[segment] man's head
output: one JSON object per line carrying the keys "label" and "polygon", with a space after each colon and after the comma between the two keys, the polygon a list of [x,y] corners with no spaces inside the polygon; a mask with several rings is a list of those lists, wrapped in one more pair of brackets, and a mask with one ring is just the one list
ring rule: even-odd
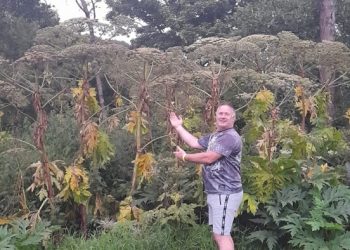
{"label": "man's head", "polygon": [[221,131],[230,128],[232,128],[234,124],[236,116],[234,108],[229,104],[227,103],[223,103],[221,104],[220,104],[216,112],[216,127],[217,131]]}

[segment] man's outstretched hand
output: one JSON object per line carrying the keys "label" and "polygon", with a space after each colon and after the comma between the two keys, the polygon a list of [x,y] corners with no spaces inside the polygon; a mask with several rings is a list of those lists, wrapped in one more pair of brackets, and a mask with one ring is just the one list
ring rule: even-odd
{"label": "man's outstretched hand", "polygon": [[169,120],[171,124],[175,129],[183,124],[183,121],[181,117],[182,116],[178,117],[174,112],[170,112],[169,116]]}
{"label": "man's outstretched hand", "polygon": [[174,153],[175,157],[181,160],[185,160],[184,157],[186,154],[186,153],[183,149],[178,146],[177,145],[176,150]]}

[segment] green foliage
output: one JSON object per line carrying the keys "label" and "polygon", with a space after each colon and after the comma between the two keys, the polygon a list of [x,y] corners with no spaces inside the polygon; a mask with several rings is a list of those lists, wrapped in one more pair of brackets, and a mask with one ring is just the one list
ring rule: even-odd
{"label": "green foliage", "polygon": [[343,138],[343,136],[341,132],[335,128],[331,127],[325,127],[327,128],[316,129],[311,132],[309,136],[310,140],[314,146],[316,151],[318,155],[322,155],[323,157],[332,156],[340,156],[345,153],[348,149],[348,146],[346,142]]}
{"label": "green foliage", "polygon": [[78,128],[72,113],[68,110],[64,113],[59,113],[53,112],[49,114],[48,119],[48,123],[49,125],[46,133],[45,138],[46,149],[50,159],[59,160],[66,162],[71,162],[74,158],[74,154],[79,148],[79,138],[80,137],[76,136],[79,132]]}
{"label": "green foliage", "polygon": [[42,3],[38,0],[14,0],[16,1],[3,0],[0,9],[0,26],[2,27],[2,31],[0,35],[0,55],[13,60],[18,58],[28,49],[33,45],[33,40],[35,36],[35,32],[40,28],[54,25],[58,23],[58,18],[56,13],[51,9],[49,5]]}
{"label": "green foliage", "polygon": [[149,226],[144,226],[139,224],[135,222],[117,223],[113,229],[108,232],[104,232],[100,235],[91,238],[87,240],[70,236],[65,238],[63,242],[58,246],[50,246],[49,249],[56,249],[60,250],[67,249],[102,249],[106,250],[119,249],[131,250],[136,249],[150,250],[155,249],[169,249],[171,250],[187,248],[192,250],[199,249],[215,250],[214,244],[211,239],[211,235],[208,227],[201,225],[190,226],[184,225],[175,226],[169,225],[165,225],[161,226],[157,225]]}
{"label": "green foliage", "polygon": [[323,237],[316,237],[318,236],[310,237],[305,237],[292,239],[290,242],[293,246],[299,247],[303,247],[303,249],[317,250],[321,249],[328,250],[345,250],[350,249],[350,239],[349,241],[350,234],[349,232],[343,233],[345,234],[335,236],[333,240],[325,241]]}
{"label": "green foliage", "polygon": [[298,160],[307,158],[311,153],[309,148],[314,146],[309,142],[307,137],[300,130],[297,126],[293,125],[291,121],[287,120],[278,120],[276,127],[277,133],[279,136],[279,141],[281,149],[280,149],[279,153],[281,157]]}
{"label": "green foliage", "polygon": [[[349,188],[340,183],[341,177],[335,169],[348,148],[341,132],[326,124],[327,115],[324,95],[318,94],[315,98],[315,117],[313,121],[316,125],[309,134],[304,133],[296,126],[287,120],[280,120],[276,115],[271,96],[267,91],[260,91],[244,113],[248,125],[245,131],[260,131],[248,137],[246,149],[249,156],[244,157],[243,177],[246,195],[243,208],[254,213],[255,201],[260,202],[259,209],[255,214],[259,217],[252,220],[262,225],[250,235],[249,239],[253,241],[260,241],[269,249],[279,249],[288,245],[299,248],[314,249],[347,249],[346,228],[350,217]],[[327,162],[334,162],[335,166],[329,166]],[[259,156],[252,156],[258,152]],[[270,117],[266,114],[270,112]],[[322,244],[319,243],[322,238]]]}
{"label": "green foliage", "polygon": [[3,0],[1,8],[2,11],[7,11],[13,15],[25,18],[26,21],[39,23],[40,28],[54,25],[58,23],[58,17],[56,12],[52,9],[50,5],[43,3],[38,0]]}
{"label": "green foliage", "polygon": [[274,97],[271,91],[267,90],[262,90],[252,101],[249,106],[243,114],[246,121],[249,121],[245,129],[245,139],[248,145],[249,144],[257,140],[262,134],[264,130],[264,125],[267,120],[267,113],[271,108],[274,101]]}
{"label": "green foliage", "polygon": [[0,171],[3,173],[0,177],[0,215],[7,215],[18,212],[19,198],[19,192],[23,192],[20,189],[19,176],[22,175],[23,181],[26,186],[21,188],[29,187],[32,177],[32,172],[27,170],[28,166],[34,162],[36,162],[38,158],[38,154],[34,148],[30,143],[30,138],[29,131],[23,131],[23,129],[16,139],[10,132],[0,132],[5,135],[0,144]]}
{"label": "green foliage", "polygon": [[293,159],[281,158],[274,159],[271,161],[266,160],[259,157],[251,157],[250,160],[252,165],[248,170],[244,170],[243,174],[248,178],[251,185],[249,185],[248,190],[252,192],[261,202],[266,202],[276,190],[279,190],[290,183],[295,179],[300,168],[297,162]]}
{"label": "green foliage", "polygon": [[262,243],[266,243],[268,249],[274,249],[277,243],[278,236],[276,231],[261,230],[251,233],[249,237],[248,235],[248,240],[258,240]]}
{"label": "green foliage", "polygon": [[203,121],[202,122],[202,118],[200,114],[193,112],[194,113],[190,115],[185,117],[183,121],[183,123],[187,130],[193,132],[198,132],[199,130],[199,128]]}
{"label": "green foliage", "polygon": [[310,121],[317,127],[322,128],[322,127],[326,127],[328,123],[327,108],[327,101],[329,97],[328,97],[327,93],[323,92],[318,92],[320,93],[317,93],[314,99],[314,103],[316,111],[316,115],[311,117]]}
{"label": "green foliage", "polygon": [[[263,90],[258,93],[244,113],[247,123],[245,130],[246,155],[243,159],[244,166],[242,169],[246,192],[254,195],[258,201],[264,202],[268,201],[272,194],[276,191],[290,184],[299,182],[302,167],[307,167],[311,172],[313,164],[317,169],[317,164],[311,163],[318,159],[327,160],[333,160],[336,165],[348,149],[348,146],[343,137],[342,133],[333,127],[319,126],[324,122],[319,122],[317,126],[308,134],[304,133],[296,126],[291,123],[291,121],[279,119],[273,106],[274,97],[269,90]],[[320,94],[316,98],[316,115],[320,121],[324,120],[326,116],[325,100],[324,95]],[[326,181],[325,176],[328,173],[322,173],[321,181]],[[316,184],[318,179],[314,175],[315,185],[324,185],[321,183]],[[258,152],[259,156],[252,156]]]}
{"label": "green foliage", "polygon": [[[191,44],[200,37],[207,37],[216,34],[224,34],[230,32],[230,25],[225,24],[225,18],[230,15],[234,11],[236,4],[236,0],[215,1],[211,0],[193,1],[173,1],[145,0],[140,1],[132,0],[124,0],[120,1],[107,1],[107,4],[114,10],[107,15],[112,20],[121,14],[133,18],[135,22],[140,22],[137,20],[142,20],[146,25],[137,29],[138,36],[132,43],[137,47],[145,46],[166,49],[171,47]],[[169,31],[163,31],[167,28],[170,28]]]}
{"label": "green foliage", "polygon": [[[276,111],[273,107],[274,103],[274,96],[269,90],[263,90],[258,93],[244,113],[247,123],[244,134],[247,152],[243,160],[242,174],[244,178],[245,190],[256,198],[259,202],[266,202],[276,190],[280,190],[287,185],[298,180],[301,172],[301,161],[307,157],[307,147],[308,145],[306,136],[295,126],[289,120],[279,120]],[[260,156],[254,156],[257,152]],[[271,117],[267,116],[270,111]]]}
{"label": "green foliage", "polygon": [[85,204],[91,195],[90,191],[89,190],[89,178],[87,173],[85,169],[78,163],[75,165],[69,166],[66,170],[64,178],[64,186],[62,190],[58,195],[61,198],[65,201],[71,198],[78,204]]}
{"label": "green foliage", "polygon": [[[189,227],[195,231],[195,223],[204,218],[198,210],[204,203],[201,179],[198,174],[199,166],[174,161],[168,142],[159,143],[158,137],[166,138],[168,132],[166,114],[170,107],[185,115],[184,125],[193,132],[207,129],[201,117],[213,71],[218,73],[220,99],[233,100],[238,112],[237,129],[243,126],[244,150],[242,168],[245,194],[242,210],[257,215],[252,219],[263,221],[264,225],[247,227],[252,240],[257,239],[264,248],[316,248],[320,246],[316,241],[322,237],[324,246],[333,248],[346,246],[347,212],[346,192],[335,188],[344,178],[336,172],[344,163],[348,148],[340,131],[328,125],[327,110],[327,96],[322,92],[311,95],[305,131],[293,124],[301,118],[293,106],[294,99],[291,95],[296,84],[300,84],[310,91],[321,88],[315,75],[321,64],[332,65],[332,74],[338,79],[334,86],[345,85],[349,64],[349,50],[339,43],[319,43],[301,40],[291,32],[282,32],[276,36],[255,34],[248,37],[210,38],[201,40],[186,48],[172,48],[165,52],[148,48],[132,50],[115,46],[114,41],[98,41],[102,45],[81,44],[87,38],[80,35],[87,23],[71,22],[62,26],[39,31],[36,42],[45,46],[35,46],[18,64],[6,64],[6,75],[1,74],[0,88],[3,85],[0,103],[6,110],[6,122],[9,132],[16,140],[2,140],[0,144],[0,167],[2,174],[0,181],[0,212],[5,215],[18,211],[19,184],[14,182],[18,171],[24,171],[24,186],[28,186],[29,173],[24,169],[38,159],[38,152],[29,148],[31,124],[24,124],[22,116],[33,113],[27,106],[30,99],[21,94],[17,87],[6,82],[11,74],[15,75],[15,83],[31,86],[37,72],[26,70],[27,66],[37,70],[45,69],[44,75],[37,78],[44,83],[45,109],[50,110],[45,146],[50,159],[72,162],[78,149],[79,131],[72,118],[72,99],[63,88],[70,88],[79,76],[92,77],[98,71],[105,75],[104,97],[107,103],[103,110],[108,115],[112,114],[125,123],[124,113],[131,110],[129,106],[117,104],[116,110],[111,110],[108,103],[116,95],[132,102],[140,91],[140,85],[131,83],[146,80],[149,90],[145,95],[143,129],[144,141],[157,142],[147,144],[147,152],[152,152],[157,160],[151,182],[140,182],[129,209],[135,205],[145,210],[150,224],[162,224],[165,229],[168,224],[182,232],[182,227]],[[257,28],[267,34],[278,31],[280,27],[288,27],[292,30],[312,16],[304,11],[312,9],[311,1],[240,1],[239,13],[243,19],[225,25],[225,21],[236,11],[236,1],[130,1],[108,0],[109,4],[120,13],[133,12],[132,18],[142,17],[147,20],[146,25],[140,28],[134,46],[149,44],[163,49],[173,44],[185,45],[214,32],[217,36],[232,31],[230,24],[235,23],[237,33],[244,34],[244,28]],[[88,139],[89,161],[79,164],[90,168],[88,180],[87,173],[74,169],[67,175],[63,197],[70,197],[78,203],[85,203],[89,199],[88,215],[107,214],[114,217],[120,200],[127,196],[130,184],[133,157],[136,153],[132,136],[119,129],[112,130],[110,139],[100,129],[96,114],[79,114],[96,122],[96,128],[90,133],[80,133]],[[149,235],[143,234],[139,240],[140,226],[133,224],[118,230],[119,237],[77,245],[72,239],[71,245],[78,248],[115,249],[171,248],[180,249],[174,233],[151,235],[149,244],[143,240]],[[204,239],[199,237],[193,242],[186,238],[186,247],[209,249],[211,245],[201,244],[211,240],[207,232]],[[71,202],[63,202],[57,205],[57,211],[70,211],[60,218],[77,219]],[[92,91],[86,101],[92,112],[98,112],[96,93]],[[15,25],[4,25],[5,31],[21,25],[23,21],[13,20]],[[310,36],[317,31],[311,22],[299,32],[312,29]],[[129,119],[128,130],[134,132],[137,124]],[[340,100],[345,103],[346,92],[339,91]],[[27,198],[30,207],[35,206],[30,193]],[[164,238],[170,241],[160,245],[155,241]],[[90,61],[82,73],[80,63]],[[32,27],[31,23],[20,28],[28,30]],[[284,8],[294,15],[282,14]],[[40,64],[49,59],[53,65]],[[263,26],[264,20],[270,20],[269,25]],[[249,249],[248,240],[242,249]],[[19,42],[29,43],[31,37]],[[295,22],[288,22],[296,17],[301,17]],[[242,118],[239,113],[247,107]],[[117,240],[124,236],[127,242]],[[35,33],[27,32],[23,38]],[[255,96],[257,89],[264,89]],[[174,92],[170,98],[167,91]],[[302,11],[297,5],[305,7]]]}
{"label": "green foliage", "polygon": [[196,225],[196,216],[193,210],[199,205],[195,204],[184,204],[186,203],[178,205],[176,204],[170,206],[167,208],[160,208],[152,210],[147,211],[142,215],[143,219],[143,222],[149,224],[158,223],[162,225],[171,224],[179,225],[182,224],[188,224],[193,226]]}
{"label": "green foliage", "polygon": [[[350,218],[350,189],[343,185],[331,186],[326,177],[325,181],[326,185],[319,189],[311,185],[309,181],[299,186],[290,186],[281,190],[276,192],[273,198],[264,205],[262,210],[258,213],[261,218],[264,228],[270,228],[270,230],[259,230],[250,235],[250,240],[266,241],[269,249],[274,249],[278,246],[289,244],[294,247],[300,247],[306,249],[320,249],[320,239],[324,249],[348,249],[347,240],[348,233],[346,228]],[[283,241],[288,238],[287,242]]]}
{"label": "green foliage", "polygon": [[114,148],[118,150],[110,162],[106,164],[104,168],[98,170],[99,176],[97,182],[94,173],[90,173],[91,182],[91,189],[97,192],[104,194],[108,194],[112,195],[118,200],[122,200],[127,194],[129,190],[130,183],[129,181],[131,177],[132,171],[132,161],[135,154],[135,149],[133,145],[134,137],[129,133],[127,133],[123,130],[114,130],[110,135],[110,140],[113,144]]}
{"label": "green foliage", "polygon": [[233,15],[234,22],[237,27],[237,33],[244,36],[252,34],[276,34],[282,31],[290,31],[305,39],[310,39],[312,40],[316,38],[318,33],[318,18],[317,5],[312,1],[296,0],[292,1],[278,0],[274,1],[264,0],[254,0],[252,1],[243,1],[241,5]]}
{"label": "green foliage", "polygon": [[251,195],[248,193],[244,192],[243,197],[243,198],[240,209],[242,212],[242,210],[247,211],[247,212],[252,214],[255,215],[258,209],[258,201],[256,200],[256,196],[252,195]]}
{"label": "green foliage", "polygon": [[50,226],[49,222],[40,221],[33,226],[29,220],[18,220],[13,222],[10,226],[0,226],[0,249],[13,249],[24,250],[37,249],[41,246],[46,246],[48,242],[53,231],[57,230],[58,228],[54,226]]}
{"label": "green foliage", "polygon": [[[320,190],[325,186],[334,185],[338,185],[343,177],[337,172],[341,172],[337,169],[332,168],[327,165],[328,164],[322,164],[324,165],[319,165],[313,166],[308,168],[306,175],[306,178],[308,182],[309,183],[313,186],[319,190]],[[336,167],[340,168],[340,165]]]}
{"label": "green foliage", "polygon": [[[321,249],[318,247],[322,246],[322,249],[349,249],[349,232],[346,231],[346,226],[350,218],[350,201],[349,203],[350,192],[349,188],[342,185],[334,187],[326,187],[321,190],[317,190],[311,189],[308,194],[310,201],[308,213],[302,214],[298,217],[294,217],[292,221],[288,215],[286,219],[280,218],[282,228],[288,231],[292,237],[289,243],[296,247],[303,247],[306,249]],[[295,213],[299,211],[292,211]]]}
{"label": "green foliage", "polygon": [[151,182],[145,184],[135,196],[135,204],[154,209],[160,206],[161,207],[166,208],[175,203],[182,202],[191,204],[192,203],[203,204],[204,199],[201,180],[196,172],[194,167],[186,167],[176,166],[176,161],[172,158],[166,156],[168,155],[160,155],[157,159],[157,163],[154,167],[155,174],[152,178]]}
{"label": "green foliage", "polygon": [[98,134],[97,142],[96,147],[95,147],[91,157],[95,166],[103,166],[112,159],[112,156],[114,156],[115,151],[114,147],[111,143],[107,134],[102,131],[99,131]]}

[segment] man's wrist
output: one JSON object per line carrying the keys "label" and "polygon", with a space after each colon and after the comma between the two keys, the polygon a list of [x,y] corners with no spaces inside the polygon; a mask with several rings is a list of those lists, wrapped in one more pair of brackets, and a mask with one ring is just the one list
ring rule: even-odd
{"label": "man's wrist", "polygon": [[179,125],[175,127],[174,126],[175,130],[176,130],[182,127],[182,125]]}
{"label": "man's wrist", "polygon": [[187,154],[188,153],[184,153],[182,157],[183,162],[187,161],[186,160],[185,157]]}

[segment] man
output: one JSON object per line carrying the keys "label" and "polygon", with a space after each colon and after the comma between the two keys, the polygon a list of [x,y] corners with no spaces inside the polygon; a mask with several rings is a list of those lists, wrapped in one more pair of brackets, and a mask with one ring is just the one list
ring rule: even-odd
{"label": "man", "polygon": [[212,227],[213,238],[220,250],[234,250],[234,243],[230,233],[234,217],[243,197],[243,192],[240,173],[240,166],[242,146],[241,138],[233,127],[235,119],[235,110],[228,104],[221,104],[216,111],[216,132],[205,136],[198,139],[191,134],[182,126],[183,122],[181,117],[177,117],[175,113],[170,113],[170,122],[184,142],[192,148],[207,150],[199,153],[187,153],[178,146],[176,152],[174,152],[175,157],[182,160],[197,163],[204,164],[202,172],[205,190],[207,194],[207,201],[209,213],[209,223]]}

